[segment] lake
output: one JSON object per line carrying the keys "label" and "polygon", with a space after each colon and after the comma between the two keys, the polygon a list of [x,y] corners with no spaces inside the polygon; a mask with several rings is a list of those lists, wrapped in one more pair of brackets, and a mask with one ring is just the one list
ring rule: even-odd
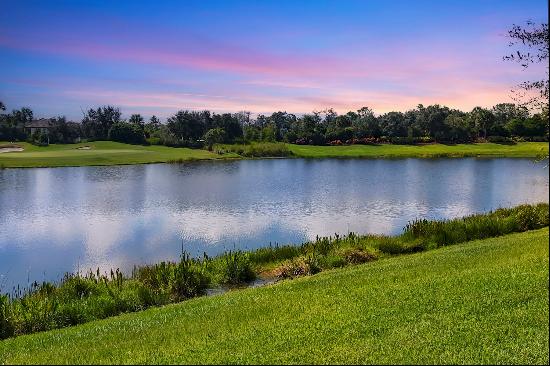
{"label": "lake", "polygon": [[8,293],[15,284],[26,285],[30,282],[59,279],[66,271],[118,268],[129,270],[133,265],[177,259],[182,248],[194,255],[214,255],[228,249],[251,249],[272,244],[300,243],[321,236],[352,232],[398,234],[409,220],[417,218],[439,219],[456,217],[524,203],[548,202],[549,182],[547,163],[536,163],[528,159],[409,159],[391,160],[329,159],[321,160],[281,159],[122,166],[25,169],[0,169],[0,287]]}

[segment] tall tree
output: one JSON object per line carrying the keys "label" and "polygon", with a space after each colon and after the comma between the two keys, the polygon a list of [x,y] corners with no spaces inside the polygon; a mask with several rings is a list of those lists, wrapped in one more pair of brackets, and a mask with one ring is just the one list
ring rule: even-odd
{"label": "tall tree", "polygon": [[494,116],[490,110],[480,107],[475,107],[470,113],[470,117],[472,121],[477,137],[481,137],[486,138],[488,135],[488,131],[493,127],[494,121]]}
{"label": "tall tree", "polygon": [[96,109],[89,109],[82,121],[82,126],[87,137],[92,139],[101,140],[108,139],[109,131],[113,124],[123,121],[121,117],[121,113],[118,108],[111,106],[104,106]]}
{"label": "tall tree", "polygon": [[531,21],[527,21],[525,26],[515,25],[508,31],[509,43],[509,47],[516,47],[516,51],[504,57],[504,60],[516,62],[520,64],[524,69],[535,63],[544,63],[545,67],[545,77],[542,77],[537,80],[527,81],[520,84],[518,89],[515,90],[516,98],[522,105],[535,109],[547,110],[549,103],[549,68],[548,64],[549,50],[549,36],[548,23],[537,24]]}
{"label": "tall tree", "polygon": [[399,112],[389,112],[379,117],[380,125],[383,135],[390,137],[407,137],[408,131],[405,121],[403,113]]}
{"label": "tall tree", "polygon": [[199,113],[185,110],[180,110],[174,115],[168,118],[167,125],[169,131],[181,141],[190,140],[200,139],[206,130],[206,128],[202,122]]}
{"label": "tall tree", "polygon": [[132,114],[129,119],[128,122],[133,125],[134,125],[134,129],[140,131],[141,135],[145,135],[145,121],[141,114]]}
{"label": "tall tree", "polygon": [[524,120],[529,117],[529,112],[527,108],[523,106],[517,106],[512,103],[499,103],[492,108],[492,112],[494,116],[494,125],[491,131],[491,135],[497,135],[502,136],[506,134],[507,130],[505,126],[507,122],[513,119]]}
{"label": "tall tree", "polygon": [[357,117],[352,121],[352,126],[354,129],[355,137],[359,138],[370,137],[380,137],[380,128],[376,117],[375,116],[373,111],[368,107],[362,107],[356,113]]}
{"label": "tall tree", "polygon": [[159,131],[161,127],[161,123],[159,119],[154,115],[149,119],[149,121],[144,127],[145,134],[147,138],[151,137],[151,136]]}
{"label": "tall tree", "polygon": [[447,133],[446,140],[454,142],[465,142],[470,141],[471,137],[471,130],[468,119],[465,113],[460,111],[454,110],[445,118],[445,122]]}
{"label": "tall tree", "polygon": [[144,124],[144,118],[139,114],[132,114],[128,121],[128,122],[136,125],[143,126]]}

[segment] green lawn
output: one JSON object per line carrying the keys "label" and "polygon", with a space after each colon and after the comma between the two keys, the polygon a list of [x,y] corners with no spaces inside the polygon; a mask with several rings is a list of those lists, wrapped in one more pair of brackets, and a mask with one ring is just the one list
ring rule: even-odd
{"label": "green lawn", "polygon": [[420,145],[362,145],[340,146],[319,146],[297,145],[289,145],[293,154],[300,157],[315,158],[323,158],[354,157],[371,158],[384,157],[388,158],[413,157],[427,158],[432,157],[467,157],[471,156],[490,157],[535,157],[542,154],[548,154],[549,148],[549,143],[524,142],[510,145],[487,143],[447,145],[442,144]]}
{"label": "green lawn", "polygon": [[[0,153],[0,167],[43,167],[132,164],[168,162],[172,160],[192,160],[240,158],[237,154],[231,153],[220,155],[205,150],[156,146],[149,146],[131,145],[106,141],[98,141],[89,143],[62,145],[51,145],[47,147],[39,147],[26,143],[18,143],[26,151],[5,153]],[[515,145],[505,145],[488,143],[478,144],[444,145],[440,144],[419,146],[397,145],[386,145],[372,146],[364,145],[342,146],[308,146],[287,144],[295,157],[312,158],[383,158],[416,157],[424,158],[431,157],[456,157],[473,156],[496,157],[536,157],[542,154],[548,154],[548,143],[519,143]],[[91,150],[79,150],[83,146],[90,146]],[[0,143],[1,146],[8,143]]]}
{"label": "green lawn", "polygon": [[[150,146],[132,145],[107,141],[95,141],[97,142],[75,144],[59,145],[53,144],[46,147],[40,147],[25,143],[16,143],[26,149],[21,152],[0,153],[0,166],[9,167],[46,167],[104,165],[159,163],[174,160],[199,160],[238,157],[230,154],[222,156],[204,150],[184,148],[175,148],[163,146]],[[89,146],[91,150],[82,150],[77,148]],[[1,146],[7,143],[0,143]]]}
{"label": "green lawn", "polygon": [[390,258],[362,265],[324,272],[320,274],[261,288],[236,291],[218,296],[197,298],[183,303],[120,316],[69,328],[0,341],[0,363],[297,363],[548,363],[549,349],[548,227],[536,231],[471,242],[417,254]]}

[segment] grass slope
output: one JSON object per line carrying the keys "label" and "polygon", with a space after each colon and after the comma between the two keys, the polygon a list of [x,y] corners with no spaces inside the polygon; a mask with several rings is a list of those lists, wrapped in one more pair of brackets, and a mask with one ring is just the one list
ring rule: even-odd
{"label": "grass slope", "polygon": [[[234,153],[228,153],[221,155],[198,149],[176,148],[161,146],[149,146],[131,145],[107,141],[99,141],[89,143],[62,145],[51,145],[47,147],[39,147],[26,143],[18,143],[25,151],[0,154],[0,167],[10,168],[21,167],[47,167],[70,166],[106,165],[153,163],[158,163],[176,160],[195,160],[237,158],[242,157]],[[542,154],[548,154],[548,143],[527,142],[514,145],[505,145],[488,143],[476,144],[445,145],[439,144],[419,146],[397,145],[386,145],[372,146],[364,145],[342,146],[311,146],[287,144],[294,157],[309,158],[390,158],[417,157],[421,158],[436,157],[463,157],[467,156],[502,157],[536,157]],[[78,150],[82,146],[90,146],[91,150]],[[0,143],[1,146],[8,143]]]}
{"label": "grass slope", "polygon": [[461,244],[427,252],[381,260],[371,263],[328,272],[267,287],[237,291],[217,296],[199,298],[182,303],[121,316],[74,327],[0,341],[0,363],[306,363],[547,363],[549,355],[548,227],[540,230]]}

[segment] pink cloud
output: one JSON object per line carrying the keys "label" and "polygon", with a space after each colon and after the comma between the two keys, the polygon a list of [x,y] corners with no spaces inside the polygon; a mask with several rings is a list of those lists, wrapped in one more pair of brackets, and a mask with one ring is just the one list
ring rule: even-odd
{"label": "pink cloud", "polygon": [[[0,36],[0,45],[11,48],[35,52],[83,58],[89,60],[126,62],[238,74],[246,77],[265,76],[278,79],[271,79],[271,83],[278,83],[282,86],[305,85],[312,80],[318,81],[357,78],[395,80],[416,77],[422,73],[445,72],[463,65],[463,61],[451,50],[437,50],[427,54],[415,49],[410,49],[405,45],[394,44],[385,48],[354,53],[345,52],[339,54],[337,50],[332,54],[303,55],[298,53],[288,55],[245,48],[235,45],[222,44],[189,37],[171,44],[166,40],[158,41],[151,39],[135,44],[135,41],[122,42],[118,45],[89,40],[85,42],[55,35],[31,38]],[[300,82],[279,80],[281,78],[301,78]]]}
{"label": "pink cloud", "polygon": [[[0,34],[0,46],[40,53],[60,55],[102,62],[116,62],[147,65],[205,72],[221,72],[229,75],[231,80],[207,81],[200,76],[183,80],[177,78],[177,72],[168,71],[176,76],[172,79],[142,76],[139,80],[120,83],[117,79],[115,90],[102,87],[103,80],[78,81],[77,83],[41,80],[42,86],[51,88],[73,98],[90,103],[115,104],[131,108],[160,109],[173,111],[183,108],[222,111],[236,111],[244,109],[259,113],[281,110],[298,113],[333,107],[340,113],[367,105],[379,113],[416,107],[418,103],[439,103],[467,110],[477,105],[486,106],[509,99],[511,87],[533,73],[525,73],[515,65],[505,63],[481,47],[467,51],[441,43],[413,45],[395,43],[371,50],[358,48],[355,52],[340,52],[310,56],[302,54],[286,55],[227,44],[222,44],[196,37],[157,40],[133,35],[128,41],[117,44],[88,40],[84,43],[70,38],[46,34],[25,39]],[[166,92],[139,92],[139,82],[146,88],[152,85],[161,90],[164,84],[174,90],[181,87],[194,91]]]}

